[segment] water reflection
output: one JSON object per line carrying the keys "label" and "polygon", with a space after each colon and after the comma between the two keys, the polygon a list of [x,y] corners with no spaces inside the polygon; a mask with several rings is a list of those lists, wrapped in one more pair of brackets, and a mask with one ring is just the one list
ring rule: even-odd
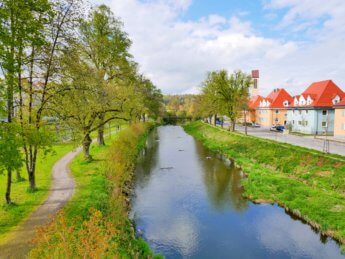
{"label": "water reflection", "polygon": [[244,190],[241,184],[242,176],[241,170],[235,167],[234,163],[230,160],[215,154],[204,148],[200,142],[195,142],[195,146],[199,156],[207,159],[200,159],[203,167],[203,180],[211,203],[217,210],[224,211],[230,207],[239,211],[244,211],[247,207],[247,202],[242,195]]}
{"label": "water reflection", "polygon": [[242,198],[243,189],[241,185],[242,173],[228,160],[218,157],[206,149],[183,131],[181,127],[173,126],[158,127],[157,132],[151,135],[148,144],[143,156],[139,158],[136,174],[135,192],[132,202],[131,216],[135,222],[137,229],[155,251],[161,253],[167,258],[342,258],[338,246],[333,240],[328,240],[324,245],[320,240],[320,236],[307,225],[290,217],[283,209],[276,206],[254,204]]}

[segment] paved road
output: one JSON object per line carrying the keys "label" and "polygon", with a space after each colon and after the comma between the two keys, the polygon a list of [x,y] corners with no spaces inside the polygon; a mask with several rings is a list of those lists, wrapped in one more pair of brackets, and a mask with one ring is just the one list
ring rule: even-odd
{"label": "paved road", "polygon": [[[324,147],[324,139],[315,139],[314,136],[300,136],[289,134],[284,134],[276,132],[269,131],[269,129],[259,128],[252,128],[248,127],[248,134],[251,135],[263,138],[275,140],[280,142],[287,143],[295,145],[313,149],[323,151]],[[341,143],[330,141],[329,144],[329,153],[345,156],[345,143]],[[244,132],[244,127],[239,126],[235,129],[241,132]]]}
{"label": "paved road", "polygon": [[43,204],[39,206],[37,210],[33,212],[15,232],[12,238],[7,243],[0,247],[0,258],[25,258],[31,247],[29,243],[34,237],[36,228],[43,225],[47,224],[51,219],[64,205],[72,197],[74,190],[74,181],[70,174],[68,166],[73,159],[82,149],[79,148],[67,154],[58,161],[55,164],[53,168],[52,183],[50,192],[48,197]]}

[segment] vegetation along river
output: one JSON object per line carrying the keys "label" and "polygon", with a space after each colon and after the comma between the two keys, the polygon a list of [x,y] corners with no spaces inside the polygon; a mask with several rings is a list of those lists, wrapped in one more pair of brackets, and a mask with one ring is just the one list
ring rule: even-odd
{"label": "vegetation along river", "polygon": [[142,236],[150,245],[156,253],[160,253],[167,258],[344,258],[341,254],[338,244],[330,238],[322,237],[308,225],[289,215],[281,208],[276,205],[262,204],[255,204],[243,198],[241,180],[244,176],[240,169],[236,168],[231,161],[224,159],[208,150],[192,137],[184,132],[180,126],[161,126],[149,136],[147,145],[139,159],[136,171],[135,189],[133,195],[131,216],[135,222],[137,234]]}

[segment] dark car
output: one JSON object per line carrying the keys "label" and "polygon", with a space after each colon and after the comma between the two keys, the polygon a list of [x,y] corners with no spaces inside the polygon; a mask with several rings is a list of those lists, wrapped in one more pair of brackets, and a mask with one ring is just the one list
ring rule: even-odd
{"label": "dark car", "polygon": [[271,131],[283,132],[285,129],[285,127],[281,125],[274,125],[270,128],[270,132]]}

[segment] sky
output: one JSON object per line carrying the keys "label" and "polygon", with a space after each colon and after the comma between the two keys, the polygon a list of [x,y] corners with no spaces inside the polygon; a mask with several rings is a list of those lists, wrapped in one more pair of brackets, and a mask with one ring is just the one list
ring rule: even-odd
{"label": "sky", "polygon": [[158,87],[166,94],[198,93],[208,71],[226,69],[231,72],[240,69],[248,74],[253,69],[260,69],[259,94],[266,95],[275,88],[284,88],[293,95],[300,93],[313,82],[323,80],[331,79],[345,91],[345,0],[204,0],[91,0],[92,4],[105,4],[110,6],[115,15],[123,21],[125,30],[133,42],[131,52],[140,66],[140,72],[144,73]]}

